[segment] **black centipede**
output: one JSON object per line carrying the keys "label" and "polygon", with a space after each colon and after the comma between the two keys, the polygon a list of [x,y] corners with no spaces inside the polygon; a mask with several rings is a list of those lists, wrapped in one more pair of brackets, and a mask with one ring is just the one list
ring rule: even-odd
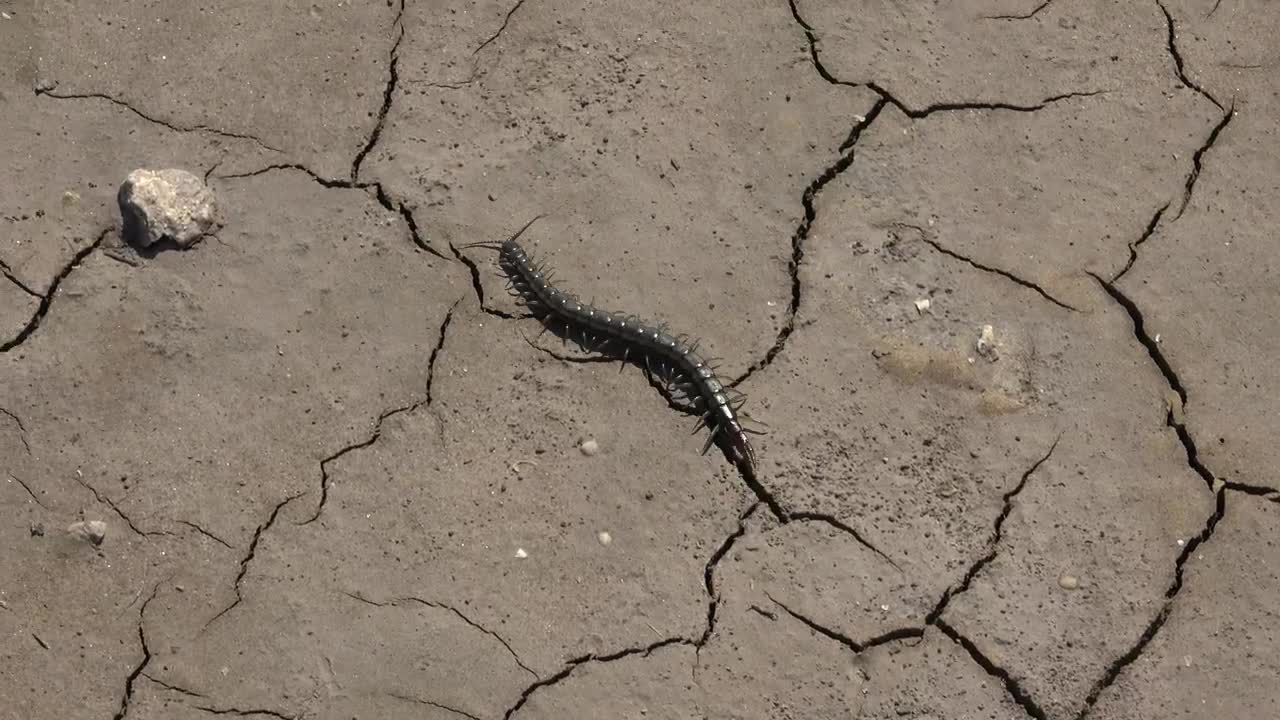
{"label": "black centipede", "polygon": [[753,472],[756,456],[747,434],[763,434],[744,425],[743,420],[750,419],[742,410],[747,397],[719,381],[713,363],[698,353],[700,342],[682,334],[673,334],[665,323],[650,323],[630,314],[603,310],[552,284],[554,273],[546,264],[534,260],[518,240],[541,215],[532,219],[505,241],[490,241],[467,244],[463,248],[480,247],[497,250],[500,269],[511,295],[519,299],[543,326],[543,332],[550,330],[563,338],[572,339],[585,350],[638,365],[652,381],[656,377],[674,404],[700,416],[693,432],[708,428],[709,435],[701,451],[705,455],[713,444],[719,445],[731,463]]}

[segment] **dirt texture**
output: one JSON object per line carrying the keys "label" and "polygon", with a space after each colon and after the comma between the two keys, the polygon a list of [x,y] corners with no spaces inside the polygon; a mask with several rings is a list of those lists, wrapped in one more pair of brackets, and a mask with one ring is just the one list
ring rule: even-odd
{"label": "dirt texture", "polygon": [[[178,4],[0,0],[0,148],[11,177],[0,196],[0,717],[365,719],[716,718],[1206,719],[1280,716],[1280,453],[1269,434],[1278,412],[1280,178],[1280,6],[1263,0],[915,3],[564,1]],[[491,247],[537,216],[520,241],[581,298],[698,336],[725,383],[746,394],[758,463],[752,469],[700,451],[706,434],[634,364],[620,367],[546,333],[505,290]],[[221,226],[188,247],[134,248],[121,237],[119,184],[135,169],[181,168],[205,179],[219,203]]]}

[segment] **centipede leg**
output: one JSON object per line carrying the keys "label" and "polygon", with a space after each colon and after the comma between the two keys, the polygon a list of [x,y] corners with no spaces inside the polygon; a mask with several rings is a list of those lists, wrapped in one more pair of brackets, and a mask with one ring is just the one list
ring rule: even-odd
{"label": "centipede leg", "polygon": [[724,426],[721,424],[717,424],[712,429],[701,451],[702,456],[706,454],[714,442],[717,435]]}
{"label": "centipede leg", "polygon": [[708,413],[700,416],[691,434],[697,434],[702,428],[706,427],[710,419],[710,414]]}

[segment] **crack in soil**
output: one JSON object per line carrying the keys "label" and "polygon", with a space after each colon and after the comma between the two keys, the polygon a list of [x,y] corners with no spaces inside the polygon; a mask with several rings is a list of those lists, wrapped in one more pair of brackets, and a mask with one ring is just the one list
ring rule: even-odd
{"label": "crack in soil", "polygon": [[1192,157],[1193,167],[1186,180],[1182,201],[1174,220],[1181,216],[1190,202],[1195,185],[1203,168],[1204,156],[1213,147],[1221,133],[1235,116],[1234,99],[1231,104],[1225,111],[1218,123],[1213,127],[1204,144],[1196,150]]}
{"label": "crack in soil", "polygon": [[988,543],[988,552],[970,566],[960,583],[945,590],[939,601],[925,619],[926,625],[938,625],[945,610],[951,600],[968,590],[973,580],[981,571],[996,558],[1003,536],[1004,524],[1012,512],[1015,500],[1026,487],[1030,479],[1039,468],[1050,459],[1062,438],[1060,433],[1045,455],[1034,462],[1021,476],[1017,484],[1002,496],[1003,507],[993,524],[993,531]]}
{"label": "crack in soil", "polygon": [[52,88],[36,87],[34,91],[36,95],[65,100],[79,100],[90,99],[103,100],[124,109],[149,122],[179,133],[189,133],[196,132],[207,133],[227,138],[251,141],[264,149],[274,152],[282,151],[249,134],[225,131],[202,124],[191,126],[184,126],[149,115],[126,101],[104,93],[57,93]]}
{"label": "crack in soil", "polygon": [[861,85],[877,93],[908,117],[914,120],[922,119],[938,112],[969,111],[1006,111],[1026,113],[1036,112],[1056,103],[1072,99],[1093,97],[1106,94],[1108,90],[1076,91],[1063,93],[1046,98],[1035,104],[1027,105],[996,101],[967,101],[935,103],[920,109],[914,109],[907,106],[895,97],[886,89],[874,82],[866,82]]}
{"label": "crack in soil", "polygon": [[817,522],[826,524],[851,536],[860,544],[880,557],[901,573],[902,568],[888,555],[868,540],[864,538],[858,530],[829,514],[813,511],[800,511],[788,514],[786,524],[793,521],[804,522]]}
{"label": "crack in soil", "polygon": [[940,619],[935,622],[935,626],[951,639],[967,651],[971,658],[989,675],[1001,681],[1007,692],[1028,715],[1037,720],[1048,720],[1044,711],[1006,670],[998,666],[989,658],[968,638],[956,630],[944,621]]}
{"label": "crack in soil", "polygon": [[93,242],[78,250],[67,264],[54,276],[49,285],[47,292],[43,295],[36,310],[28,321],[15,337],[0,345],[0,353],[8,352],[24,343],[39,327],[50,308],[60,285],[71,273],[76,267],[102,244],[114,228],[107,228],[101,232]]}
{"label": "crack in soil", "polygon": [[211,714],[220,715],[231,715],[245,717],[258,716],[260,715],[274,717],[280,720],[295,720],[294,716],[289,716],[273,710],[253,709],[246,710],[235,708],[216,708],[208,706],[200,706],[196,705],[194,709]]}
{"label": "crack in soil", "polygon": [[320,497],[313,515],[297,524],[306,525],[316,521],[323,511],[329,495],[330,480],[327,469],[328,464],[337,460],[351,452],[372,446],[380,439],[384,421],[399,414],[413,412],[420,408],[431,405],[435,366],[440,351],[446,340],[448,329],[456,309],[462,299],[458,299],[448,310],[439,329],[437,341],[430,354],[428,359],[425,395],[423,399],[409,404],[383,411],[376,419],[372,433],[364,440],[346,446],[320,461],[321,480],[320,489]]}
{"label": "crack in soil", "polygon": [[228,613],[242,602],[243,598],[241,585],[246,574],[250,563],[254,557],[259,543],[265,532],[276,522],[277,518],[284,507],[297,498],[301,497],[304,493],[298,493],[287,497],[275,506],[266,521],[258,526],[254,533],[246,554],[239,563],[239,570],[233,584],[235,599],[226,607],[220,611],[204,624],[200,631],[202,635],[214,622]]}
{"label": "crack in soil", "polygon": [[359,602],[376,607],[401,607],[406,603],[412,602],[424,606],[451,612],[465,623],[498,641],[508,652],[519,667],[537,679],[541,676],[522,661],[513,647],[505,638],[498,633],[474,621],[464,613],[450,604],[428,600],[414,596],[409,596],[383,601],[375,601],[360,594],[339,589],[340,593]]}
{"label": "crack in soil", "polygon": [[714,574],[720,562],[747,531],[747,522],[762,504],[758,499],[739,516],[737,528],[729,535],[713,553],[704,568],[704,588],[708,597],[707,625],[700,637],[694,641],[695,655],[695,674],[702,647],[709,641],[715,629],[720,601],[720,595],[715,586]]}
{"label": "crack in soil", "polygon": [[[911,119],[920,119],[937,112],[968,110],[1003,110],[1019,112],[1035,112],[1055,103],[1068,99],[1090,97],[1107,93],[1107,90],[1074,91],[1051,96],[1031,105],[1025,105],[996,101],[967,101],[936,103],[920,109],[910,108],[884,87],[872,81],[856,82],[841,80],[828,71],[821,62],[817,46],[819,41],[815,28],[804,19],[795,0],[787,0],[794,19],[804,32],[808,43],[811,61],[819,75],[828,83],[841,86],[866,88],[878,94],[881,99],[893,105]],[[1031,13],[1030,17],[1050,4],[1050,0]],[[1018,19],[1016,15],[1006,19]]]}
{"label": "crack in soil", "polygon": [[196,531],[200,534],[205,536],[229,549],[234,549],[234,546],[225,540],[207,530],[194,522],[180,519],[175,522],[188,526]]}
{"label": "crack in soil", "polygon": [[1112,663],[1102,677],[1095,684],[1085,699],[1084,705],[1074,720],[1083,720],[1091,711],[1100,697],[1114,682],[1124,670],[1138,658],[1162,628],[1171,613],[1176,595],[1182,590],[1185,565],[1194,551],[1211,538],[1218,523],[1225,516],[1225,492],[1220,489],[1215,492],[1215,508],[1200,534],[1186,542],[1175,564],[1174,580],[1166,592],[1162,608],[1131,648]]}
{"label": "crack in soil", "polygon": [[6,471],[6,473],[11,479],[19,484],[28,494],[37,505],[47,510],[48,508],[24,481],[19,477],[10,471]]}
{"label": "crack in soil", "polygon": [[[923,625],[895,628],[863,642],[859,642],[840,632],[822,625],[789,607],[766,592],[765,596],[788,615],[814,631],[849,648],[856,653],[892,642],[922,637],[929,626],[936,627],[953,640],[962,645],[974,660],[990,675],[1001,680],[1009,694],[1031,717],[1044,720],[1046,715],[1009,673],[983,654],[977,646],[940,618],[950,601],[967,590],[977,574],[997,556],[1003,535],[1003,525],[1012,511],[1015,498],[1024,490],[1033,474],[1051,457],[1062,438],[1060,434],[1043,457],[1036,460],[1021,476],[1017,484],[1003,495],[1003,508],[994,523],[993,532],[988,544],[988,552],[970,566],[961,582],[946,589],[938,602],[925,618]],[[766,617],[774,617],[764,609],[752,608]],[[794,514],[791,518],[798,518],[800,514]]]}
{"label": "crack in soil", "polygon": [[860,653],[881,645],[902,640],[922,637],[924,633],[924,627],[895,628],[864,643],[860,643],[843,634],[819,624],[787,606],[765,591],[766,597],[791,617],[800,622],[815,632],[839,643],[849,648],[855,653]]}
{"label": "crack in soil", "polygon": [[1044,1],[1028,12],[1023,14],[1005,14],[982,16],[982,19],[997,20],[1021,20],[1033,18],[1052,4],[1053,0],[1042,0]]}
{"label": "crack in soil", "polygon": [[1171,202],[1167,202],[1156,211],[1138,240],[1129,244],[1129,258],[1124,267],[1109,281],[1114,283],[1124,276],[1136,262],[1138,255],[1138,248],[1150,238],[1158,226],[1164,213],[1169,209]]}
{"label": "crack in soil", "polygon": [[525,689],[516,703],[504,713],[503,720],[509,720],[528,700],[537,690],[554,685],[567,678],[580,666],[591,663],[607,663],[637,655],[647,657],[655,651],[673,645],[695,645],[694,641],[684,638],[677,637],[660,640],[646,646],[630,648],[607,654],[589,654],[569,660],[565,667],[555,675],[536,682]]}
{"label": "crack in soil", "polygon": [[506,29],[512,17],[524,4],[525,0],[518,0],[507,13],[499,29],[472,51],[472,56],[476,55],[487,46],[498,39]]}
{"label": "crack in soil", "polygon": [[1174,63],[1176,74],[1182,84],[1207,99],[1224,112],[1227,108],[1212,95],[1190,79],[1185,73],[1185,63],[1177,46],[1177,31],[1175,22],[1171,14],[1161,0],[1155,0],[1165,18],[1167,31],[1167,49]]}
{"label": "crack in soil", "polygon": [[1063,309],[1073,312],[1081,312],[1077,308],[1056,298],[1036,283],[1022,278],[1007,270],[983,264],[945,246],[929,236],[922,228],[904,223],[898,223],[905,227],[909,227],[920,234],[920,239],[939,253],[960,261],[980,271],[1000,276],[1018,285],[1033,291],[1049,302]]}
{"label": "crack in soil", "polygon": [[118,709],[112,720],[122,720],[127,714],[137,678],[142,675],[152,658],[152,654],[147,643],[144,627],[145,623],[145,612],[150,603],[158,594],[160,583],[157,583],[153,588],[152,592],[142,604],[139,611],[138,636],[143,655],[141,662],[135,666],[126,678],[124,692]]}
{"label": "crack in soil", "polygon": [[28,294],[36,298],[41,299],[45,296],[27,285],[19,279],[8,264],[2,259],[0,259],[0,273],[13,284]]}
{"label": "crack in soil", "polygon": [[1200,460],[1198,451],[1185,422],[1185,411],[1188,397],[1186,389],[1155,341],[1146,330],[1144,316],[1136,303],[1112,283],[1090,273],[1108,295],[1125,310],[1131,320],[1135,337],[1144,348],[1178,398],[1178,406],[1169,408],[1166,417],[1166,425],[1174,430],[1185,451],[1187,465],[1203,479],[1214,496],[1215,507],[1200,533],[1186,542],[1175,563],[1174,579],[1166,593],[1163,606],[1131,648],[1114,661],[1090,691],[1076,720],[1081,720],[1089,714],[1099,698],[1115,681],[1128,665],[1137,659],[1155,637],[1168,619],[1174,601],[1183,584],[1184,567],[1194,551],[1212,537],[1218,523],[1225,514],[1225,489],[1229,486],[1217,479],[1213,472]]}
{"label": "crack in soil", "polygon": [[164,530],[154,531],[145,531],[139,528],[128,515],[123,512],[111,498],[100,492],[82,477],[79,471],[76,472],[76,480],[81,486],[90,491],[98,502],[107,506],[136,534],[144,538],[155,536],[173,535],[173,533]]}
{"label": "crack in soil", "polygon": [[399,32],[389,52],[389,78],[384,88],[383,99],[375,124],[366,143],[357,153],[353,159],[350,176],[352,184],[358,182],[360,169],[365,158],[378,143],[393,101],[393,97],[398,81],[399,48],[405,36],[403,17],[405,10],[405,0],[400,0],[398,11],[392,25]]}
{"label": "crack in soil", "polygon": [[463,710],[438,702],[414,696],[388,692],[387,696],[403,701],[424,705],[446,711],[471,720],[482,720],[479,717]]}
{"label": "crack in soil", "polygon": [[192,697],[201,698],[207,698],[204,694],[179,686],[163,681],[148,673],[144,672],[140,676],[168,690]]}
{"label": "crack in soil", "polygon": [[253,177],[276,171],[295,171],[304,173],[321,186],[330,189],[341,189],[360,190],[370,194],[385,210],[399,214],[404,221],[409,231],[411,241],[421,250],[442,260],[451,260],[424,240],[412,212],[405,203],[394,201],[386,191],[380,182],[359,182],[351,180],[325,178],[304,165],[296,163],[280,163],[270,165],[251,171],[229,174],[221,174],[212,176],[222,180],[232,180]]}
{"label": "crack in soil", "polygon": [[766,353],[765,357],[752,365],[741,376],[729,383],[729,387],[736,387],[756,372],[768,366],[784,348],[795,327],[795,319],[802,300],[802,286],[799,273],[804,254],[804,244],[817,217],[815,199],[825,186],[848,168],[854,160],[856,143],[863,133],[876,119],[889,101],[881,97],[852,129],[848,138],[842,146],[842,154],[838,160],[826,169],[803,190],[801,200],[805,214],[792,236],[792,251],[788,266],[791,288],[791,297],[784,320],[773,345]]}
{"label": "crack in soil", "polygon": [[27,454],[31,455],[31,449],[27,437],[27,430],[20,416],[4,407],[0,407],[0,413],[10,418],[17,426],[19,430],[19,437]]}

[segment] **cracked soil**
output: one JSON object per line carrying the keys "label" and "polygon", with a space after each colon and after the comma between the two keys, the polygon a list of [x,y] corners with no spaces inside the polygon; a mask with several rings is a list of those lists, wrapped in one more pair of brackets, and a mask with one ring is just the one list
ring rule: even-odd
{"label": "cracked soil", "polygon": [[[0,1],[0,151],[10,171],[0,204],[0,718],[206,719],[859,718],[1098,720],[1280,718],[1280,447],[1266,435],[1280,416],[1280,244],[1280,5],[1262,0],[979,0],[962,3],[723,2],[506,0],[180,4]],[[505,293],[490,251],[465,245],[503,238],[540,213],[524,240],[572,292],[700,337],[762,428],[754,473],[700,450],[692,420],[639,373],[560,346]],[[227,210],[226,227],[187,250],[141,253],[121,243],[115,188],[136,167],[182,167],[205,176]],[[68,527],[96,519],[108,528],[100,544]]]}

